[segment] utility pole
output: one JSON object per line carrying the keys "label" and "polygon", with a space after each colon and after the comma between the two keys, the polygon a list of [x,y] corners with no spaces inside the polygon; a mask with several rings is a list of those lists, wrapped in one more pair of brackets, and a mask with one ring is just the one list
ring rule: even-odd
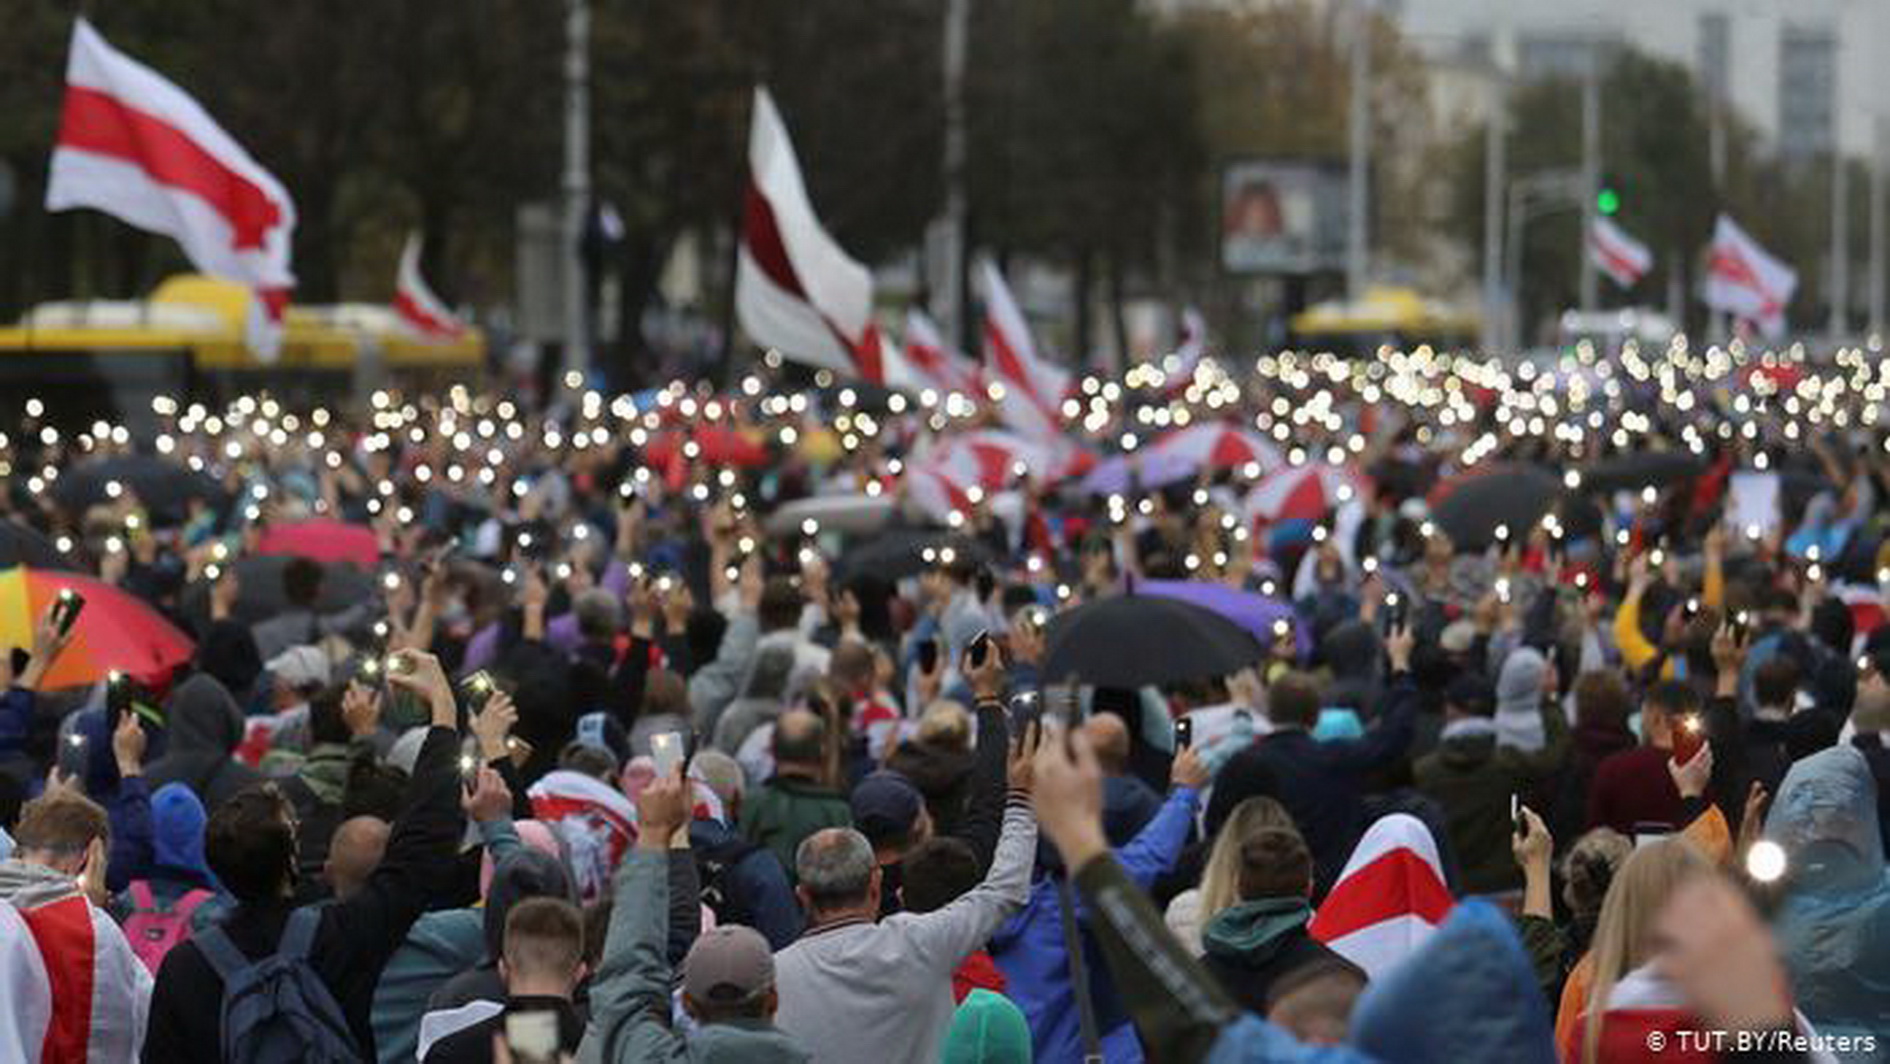
{"label": "utility pole", "polygon": [[1369,0],[1351,0],[1351,19],[1349,113],[1348,234],[1346,260],[1347,298],[1356,301],[1363,298],[1369,257],[1367,229],[1369,152],[1369,97],[1371,81],[1370,27]]}
{"label": "utility pole", "polygon": [[585,266],[582,251],[590,195],[588,57],[590,20],[587,0],[566,0],[565,110],[563,194],[564,198],[564,247],[565,257],[563,366],[566,372],[588,373],[590,363],[590,347],[587,323]]}
{"label": "utility pole", "polygon": [[1832,199],[1829,297],[1830,301],[1829,332],[1833,340],[1841,339],[1846,333],[1848,322],[1847,308],[1849,281],[1849,229],[1847,175],[1841,145],[1834,130],[1830,154]]}
{"label": "utility pole", "polygon": [[1869,192],[1869,245],[1868,282],[1869,333],[1880,338],[1885,327],[1886,285],[1890,280],[1886,275],[1886,246],[1885,173],[1886,121],[1884,116],[1878,114],[1873,121]]}
{"label": "utility pole", "polygon": [[962,347],[967,339],[963,332],[964,309],[966,206],[964,175],[966,156],[965,111],[963,89],[967,49],[970,0],[949,0],[944,25],[943,54],[945,117],[943,173],[945,191],[944,214],[940,245],[943,273],[934,288],[934,309],[947,343]]}
{"label": "utility pole", "polygon": [[1583,187],[1581,225],[1578,244],[1579,264],[1579,304],[1582,311],[1594,311],[1598,301],[1598,274],[1588,247],[1594,228],[1600,181],[1600,41],[1591,37],[1589,44],[1582,99],[1582,159],[1581,170]]}
{"label": "utility pole", "polygon": [[1482,271],[1483,301],[1482,345],[1486,356],[1499,347],[1507,348],[1509,342],[1503,294],[1503,218],[1506,190],[1507,81],[1501,66],[1493,62],[1490,77],[1491,100],[1486,128],[1483,218],[1483,252]]}

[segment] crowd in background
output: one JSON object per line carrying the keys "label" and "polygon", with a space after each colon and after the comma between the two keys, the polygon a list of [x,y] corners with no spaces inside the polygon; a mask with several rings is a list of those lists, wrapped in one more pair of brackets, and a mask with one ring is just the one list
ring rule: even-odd
{"label": "crowd in background", "polygon": [[[381,393],[348,410],[248,397],[216,410],[160,398],[148,426],[59,426],[29,408],[0,445],[6,526],[57,555],[22,569],[19,588],[62,565],[91,576],[77,623],[0,581],[18,647],[0,666],[0,1058],[31,1060],[950,1060],[1880,1060],[1890,1056],[1890,881],[1884,861],[1890,729],[1889,521],[1878,503],[1890,480],[1876,366],[1681,352],[1512,369],[1421,354],[1358,363],[1280,356],[1170,392],[1090,380],[1064,409],[1073,431],[970,483],[920,484],[950,448],[990,430],[988,404],[748,382],[612,399],[567,387],[542,411],[489,395]],[[1161,433],[1212,420],[1238,426],[1282,453],[1159,473],[1136,458]],[[1270,610],[1215,667],[1187,672],[1205,637],[1161,621],[1162,586],[1231,624],[1255,602]],[[183,634],[175,662],[105,660],[119,610]],[[1254,502],[1271,477],[1326,470],[1338,486],[1281,510]],[[1114,461],[1129,472],[1106,489],[1091,474]]]}

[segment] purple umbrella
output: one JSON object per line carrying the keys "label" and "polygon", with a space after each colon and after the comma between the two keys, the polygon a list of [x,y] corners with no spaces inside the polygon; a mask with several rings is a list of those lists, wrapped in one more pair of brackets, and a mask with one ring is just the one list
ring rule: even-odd
{"label": "purple umbrella", "polygon": [[1188,602],[1219,614],[1252,633],[1266,647],[1274,641],[1273,627],[1275,622],[1283,619],[1293,623],[1298,653],[1303,660],[1312,650],[1308,627],[1300,622],[1289,602],[1216,583],[1201,581],[1146,580],[1135,582],[1134,592],[1172,598]]}

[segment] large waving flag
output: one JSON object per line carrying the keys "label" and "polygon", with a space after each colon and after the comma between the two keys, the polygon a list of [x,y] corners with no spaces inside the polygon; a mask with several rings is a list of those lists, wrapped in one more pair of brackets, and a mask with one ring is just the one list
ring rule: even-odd
{"label": "large waving flag", "polygon": [[458,339],[465,331],[465,325],[434,293],[420,272],[421,238],[417,232],[408,236],[399,261],[394,309],[407,329],[422,340],[438,342]]}
{"label": "large waving flag", "polygon": [[1435,841],[1422,821],[1408,814],[1398,813],[1379,818],[1363,835],[1340,876],[1308,926],[1309,934],[1359,966],[1374,980],[1412,954],[1432,936],[1454,903],[1444,880]]}
{"label": "large waving flag", "polygon": [[550,824],[564,845],[582,898],[589,900],[607,891],[612,873],[636,839],[636,808],[623,793],[591,776],[560,768],[547,773],[526,791],[536,819]]}
{"label": "large waving flag", "polygon": [[986,310],[983,335],[986,378],[1002,386],[1001,416],[1013,429],[1037,441],[1062,438],[1060,407],[1069,386],[1069,373],[1039,358],[1027,324],[996,264],[986,259],[981,265]]}
{"label": "large waving flag", "polygon": [[1589,253],[1596,266],[1622,288],[1632,288],[1651,268],[1653,260],[1650,250],[1607,217],[1597,214],[1590,232]]}
{"label": "large waving flag", "polygon": [[791,140],[769,93],[759,85],[755,91],[749,143],[750,180],[745,195],[743,228],[737,268],[736,301],[742,327],[755,342],[778,350],[783,356],[877,384],[885,383],[881,337],[872,319],[872,277],[867,268],[849,256],[822,227],[809,200]]}
{"label": "large waving flag", "polygon": [[175,83],[112,47],[82,18],[75,22],[67,66],[65,101],[49,174],[45,204],[48,211],[93,207],[134,226],[175,238],[197,270],[252,287],[258,307],[249,339],[261,357],[272,360],[279,342],[281,317],[294,279],[290,266],[295,210],[287,191]]}
{"label": "large waving flag", "polygon": [[1784,333],[1785,309],[1795,291],[1797,280],[1796,272],[1766,251],[1729,217],[1722,214],[1718,218],[1710,251],[1703,298],[1709,306],[1755,323],[1765,335],[1775,337]]}

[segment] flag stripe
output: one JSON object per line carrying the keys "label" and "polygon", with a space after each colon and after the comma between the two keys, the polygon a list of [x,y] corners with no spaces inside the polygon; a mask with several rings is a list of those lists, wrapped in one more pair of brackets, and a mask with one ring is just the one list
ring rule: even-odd
{"label": "flag stripe", "polygon": [[89,902],[76,895],[20,912],[34,937],[47,969],[53,1011],[42,1048],[42,1059],[54,1061],[85,1061],[94,991],[95,935]]}
{"label": "flag stripe", "polygon": [[1386,853],[1343,878],[1309,924],[1309,933],[1325,943],[1387,920],[1413,914],[1432,924],[1440,923],[1454,902],[1430,864],[1410,849],[1400,847]]}
{"label": "flag stripe", "polygon": [[57,146],[119,158],[136,165],[155,182],[194,195],[214,208],[231,225],[235,250],[262,249],[265,233],[283,220],[280,208],[263,190],[198,145],[189,136],[158,117],[144,113],[99,90],[73,85],[68,86]]}

